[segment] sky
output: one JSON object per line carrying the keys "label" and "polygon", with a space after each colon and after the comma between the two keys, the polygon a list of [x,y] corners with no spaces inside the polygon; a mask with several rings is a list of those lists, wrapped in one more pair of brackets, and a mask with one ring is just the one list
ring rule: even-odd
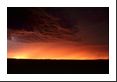
{"label": "sky", "polygon": [[25,59],[77,59],[79,60],[82,59],[88,60],[86,59],[108,59],[109,57],[109,8],[107,7],[8,7],[7,10],[7,34],[8,54],[8,58]]}

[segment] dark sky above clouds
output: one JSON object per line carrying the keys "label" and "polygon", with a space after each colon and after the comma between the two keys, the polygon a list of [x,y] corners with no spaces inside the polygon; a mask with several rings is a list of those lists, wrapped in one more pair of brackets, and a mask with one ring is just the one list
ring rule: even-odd
{"label": "dark sky above clouds", "polygon": [[[81,52],[83,55],[86,51],[86,54],[91,54],[90,52],[94,53],[98,53],[98,55],[94,55],[97,57],[97,56],[101,58],[101,57],[106,55],[107,58],[108,56],[109,34],[109,8],[107,7],[8,7],[7,10],[7,21],[8,37],[9,53],[12,53],[10,52],[14,53],[14,51],[12,52],[12,46],[14,50],[16,48],[13,47],[15,47],[19,44],[20,47],[25,46],[20,44],[25,43],[41,43],[41,45],[44,47],[41,47],[42,51],[38,52],[37,52],[38,50],[34,52],[40,53],[45,50],[45,44],[48,42],[52,43],[56,43],[54,44],[47,44],[46,49],[47,47],[47,50],[51,48],[52,45],[55,45],[52,47],[59,46],[55,48],[56,53],[61,53],[57,55],[60,56],[60,54],[64,54],[63,55],[70,53],[68,52],[70,48],[76,49],[70,52],[73,53],[77,51]],[[26,49],[28,48],[27,46],[25,49],[21,50],[18,48],[20,52],[22,52],[21,51],[26,53]],[[79,55],[77,53],[73,58]],[[54,54],[53,50],[52,51],[50,54]],[[68,45],[63,43],[67,43],[68,41]],[[77,45],[83,45],[79,47]],[[31,51],[29,48],[27,51]],[[59,43],[59,42],[61,42],[60,46]],[[100,55],[99,54],[103,54],[102,56]],[[32,44],[33,46],[34,48],[34,44]],[[57,48],[61,47],[60,48],[60,49]],[[49,53],[51,51],[50,49]],[[34,53],[33,50],[32,53]]]}

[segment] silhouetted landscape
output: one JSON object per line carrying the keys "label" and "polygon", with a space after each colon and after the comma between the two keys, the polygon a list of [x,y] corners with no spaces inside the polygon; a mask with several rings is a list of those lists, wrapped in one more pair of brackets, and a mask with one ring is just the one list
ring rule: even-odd
{"label": "silhouetted landscape", "polygon": [[46,59],[48,60],[41,59],[41,60],[25,59],[7,59],[7,73],[10,74],[109,74],[109,60],[52,60]]}

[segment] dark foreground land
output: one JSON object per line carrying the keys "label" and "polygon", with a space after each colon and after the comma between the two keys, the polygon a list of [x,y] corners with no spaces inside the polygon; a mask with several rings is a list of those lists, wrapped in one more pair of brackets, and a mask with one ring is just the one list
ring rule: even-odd
{"label": "dark foreground land", "polygon": [[7,59],[7,73],[10,74],[109,74],[109,60],[37,60],[21,59]]}

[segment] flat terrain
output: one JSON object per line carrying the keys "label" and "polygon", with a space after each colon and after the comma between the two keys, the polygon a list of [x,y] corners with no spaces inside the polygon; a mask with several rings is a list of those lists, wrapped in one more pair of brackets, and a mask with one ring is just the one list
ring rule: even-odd
{"label": "flat terrain", "polygon": [[40,60],[24,59],[7,59],[7,73],[10,74],[109,74],[109,60]]}

